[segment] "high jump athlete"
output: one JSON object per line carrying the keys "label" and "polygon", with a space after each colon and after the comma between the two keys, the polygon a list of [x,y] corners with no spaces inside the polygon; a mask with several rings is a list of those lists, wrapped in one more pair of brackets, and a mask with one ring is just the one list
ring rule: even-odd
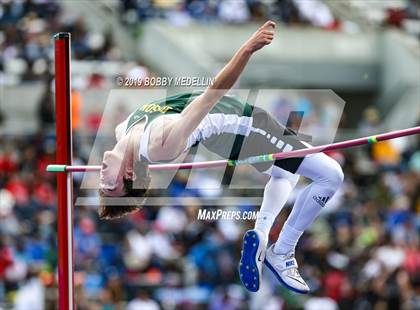
{"label": "high jump athlete", "polygon": [[[101,218],[115,218],[139,209],[146,194],[150,181],[148,167],[149,163],[177,161],[184,156],[192,146],[201,143],[210,151],[229,159],[235,159],[270,153],[283,152],[306,147],[291,130],[280,124],[265,111],[226,95],[227,91],[235,84],[254,52],[273,42],[275,23],[269,20],[253,34],[240,48],[229,62],[216,76],[213,84],[204,91],[176,95],[141,106],[116,128],[117,143],[112,151],[105,151],[100,176],[100,193],[101,201],[98,213]],[[252,165],[260,172],[269,175],[270,179],[265,187],[263,201],[254,228],[246,232],[243,239],[243,248],[239,268],[240,279],[248,290],[254,292],[260,288],[263,261],[283,285],[297,293],[308,293],[309,288],[298,272],[298,266],[294,256],[296,244],[303,233],[311,224],[325,205],[338,189],[343,180],[343,173],[338,163],[323,153],[318,153],[299,158],[290,158],[261,163]],[[312,181],[297,197],[291,213],[284,225],[277,241],[267,249],[268,235],[275,219],[281,210],[298,180],[299,176],[304,176]],[[137,197],[137,203],[118,206],[106,204],[107,197]]]}

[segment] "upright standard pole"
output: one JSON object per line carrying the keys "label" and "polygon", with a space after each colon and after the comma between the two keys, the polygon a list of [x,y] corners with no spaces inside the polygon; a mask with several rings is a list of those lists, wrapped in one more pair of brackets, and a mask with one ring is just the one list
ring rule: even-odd
{"label": "upright standard pole", "polygon": [[[58,262],[58,285],[59,293],[58,297],[59,309],[66,310],[70,310],[74,309],[74,298],[73,293],[74,289],[73,272],[73,207],[72,209],[73,190],[72,173],[57,174],[57,202],[58,206],[57,215]],[[61,164],[68,165],[72,165],[72,139],[71,116],[70,55],[70,33],[57,33],[54,37],[55,59],[55,92],[56,114],[56,161]]]}

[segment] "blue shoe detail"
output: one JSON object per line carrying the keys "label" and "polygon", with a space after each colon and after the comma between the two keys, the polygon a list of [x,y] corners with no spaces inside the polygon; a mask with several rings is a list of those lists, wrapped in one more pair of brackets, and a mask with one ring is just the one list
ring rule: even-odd
{"label": "blue shoe detail", "polygon": [[280,276],[275,270],[271,264],[265,258],[264,262],[267,267],[271,270],[281,284],[288,289],[294,292],[301,294],[307,294],[310,293],[306,291],[302,291],[297,289],[290,286],[286,283],[284,282]]}
{"label": "blue shoe detail", "polygon": [[250,230],[245,233],[243,240],[242,254],[239,266],[240,279],[246,289],[252,292],[255,292],[259,290],[260,283],[259,282],[259,276],[260,272],[257,265],[257,252],[260,244],[260,240],[257,234],[254,230]]}

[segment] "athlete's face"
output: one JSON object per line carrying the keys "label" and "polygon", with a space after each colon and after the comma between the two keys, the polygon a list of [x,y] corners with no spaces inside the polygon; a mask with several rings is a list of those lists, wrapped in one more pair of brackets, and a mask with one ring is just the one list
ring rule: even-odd
{"label": "athlete's face", "polygon": [[148,191],[149,185],[151,180],[147,163],[139,161],[135,165],[134,169],[128,168],[129,173],[123,176],[123,186],[122,191],[123,195],[118,197],[117,204],[113,201],[108,205],[106,197],[109,197],[109,192],[107,192],[102,189],[99,190],[100,202],[100,206],[98,210],[99,217],[102,219],[111,219],[120,217],[140,209],[142,207]]}
{"label": "athlete's face", "polygon": [[118,152],[112,151],[108,151],[104,153],[101,171],[100,172],[100,188],[105,196],[110,197],[120,197],[126,194],[124,187],[123,180],[123,176],[122,172],[125,170],[123,166],[122,168],[123,158]]}
{"label": "athlete's face", "polygon": [[[136,148],[135,142],[136,140],[133,134],[131,134],[123,137],[119,140],[111,151],[106,151],[103,158],[102,167],[100,174],[100,187],[105,196],[120,197],[125,196],[127,193],[124,183],[125,181],[132,182],[136,180],[136,175],[135,166],[137,166],[136,155],[134,151]],[[145,174],[141,170],[147,170],[147,165],[139,165],[139,172],[143,175]]]}

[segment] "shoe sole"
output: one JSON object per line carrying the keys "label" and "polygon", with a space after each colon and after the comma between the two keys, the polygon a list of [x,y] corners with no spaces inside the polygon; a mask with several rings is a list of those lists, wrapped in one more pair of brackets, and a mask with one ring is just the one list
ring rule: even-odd
{"label": "shoe sole", "polygon": [[243,243],[242,254],[241,259],[239,265],[239,271],[240,279],[246,289],[252,292],[255,292],[259,290],[260,282],[260,271],[257,264],[257,254],[263,251],[259,248],[261,243],[257,234],[254,230],[250,230],[245,233],[243,239]]}
{"label": "shoe sole", "polygon": [[301,294],[307,294],[311,291],[303,291],[290,286],[283,280],[273,267],[268,261],[266,258],[264,261],[264,263],[271,271],[276,277],[281,284],[288,289],[294,292]]}

